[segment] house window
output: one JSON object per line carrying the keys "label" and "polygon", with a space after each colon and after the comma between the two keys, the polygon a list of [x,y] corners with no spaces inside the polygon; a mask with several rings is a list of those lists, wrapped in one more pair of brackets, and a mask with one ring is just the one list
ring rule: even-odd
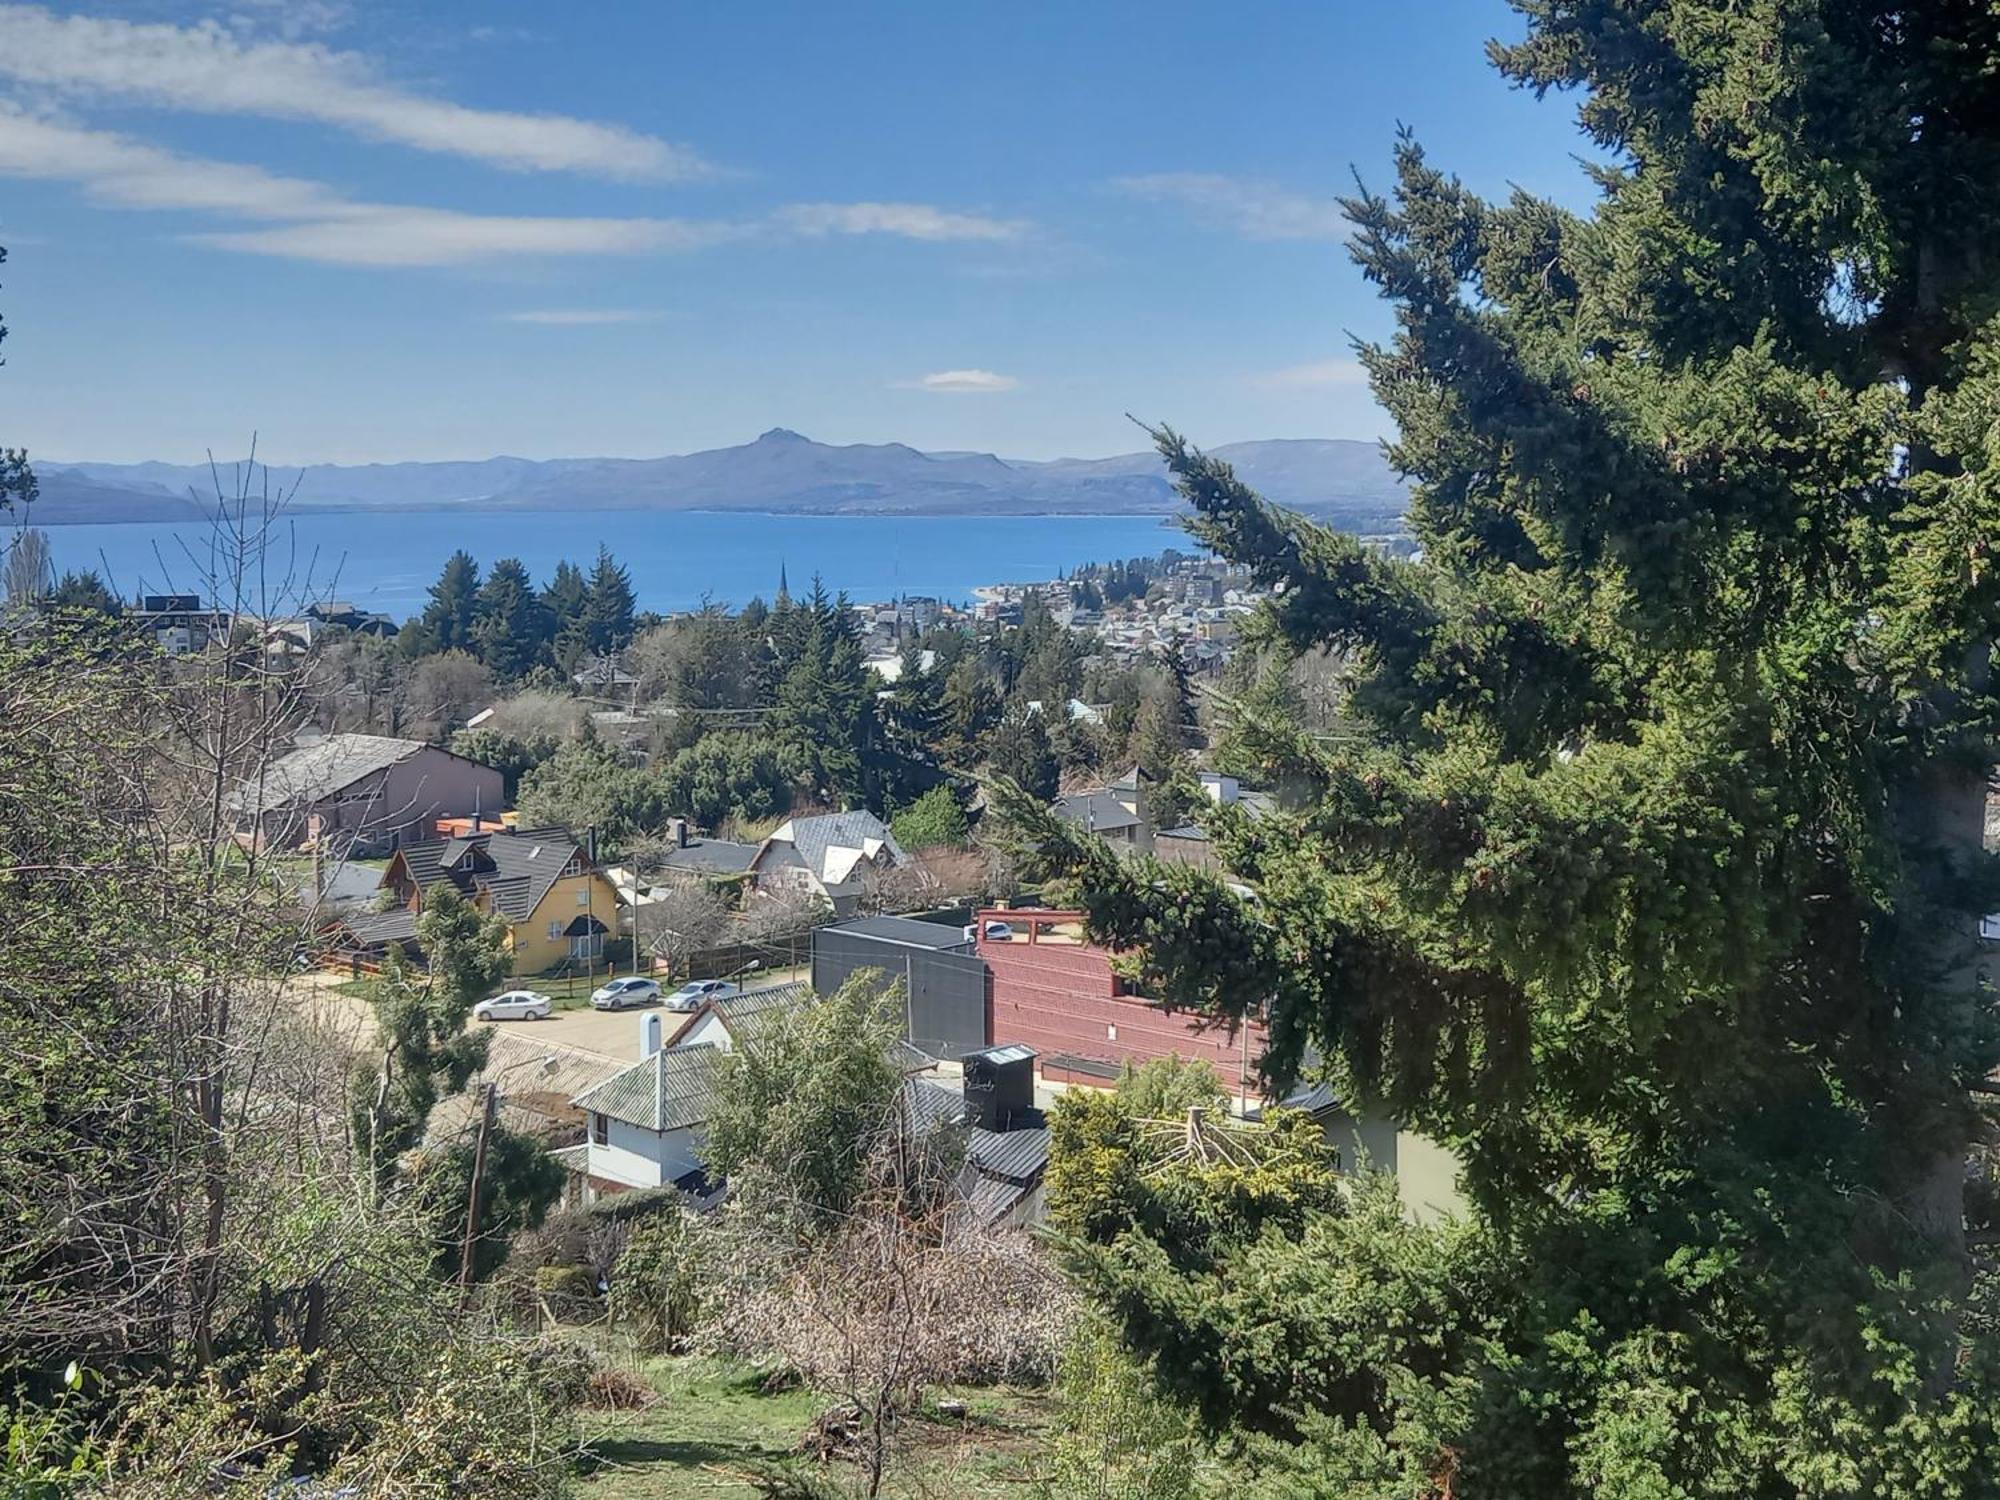
{"label": "house window", "polygon": [[608,1118],[604,1113],[592,1112],[590,1118],[590,1139],[592,1144],[600,1146],[608,1146]]}
{"label": "house window", "polygon": [[590,893],[587,888],[576,891],[574,904],[579,908],[584,908],[588,906],[590,898]]}
{"label": "house window", "polygon": [[551,941],[563,937],[563,923],[558,919],[550,919],[547,925],[547,936]]}

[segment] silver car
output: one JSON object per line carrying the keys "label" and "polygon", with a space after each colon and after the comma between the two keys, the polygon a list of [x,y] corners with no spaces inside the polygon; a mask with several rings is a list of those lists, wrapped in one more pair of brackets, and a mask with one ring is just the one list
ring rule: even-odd
{"label": "silver car", "polygon": [[665,1005],[670,1011],[685,1013],[697,1010],[704,1001],[721,996],[741,993],[741,986],[731,981],[713,979],[688,983],[666,997]]}
{"label": "silver car", "polygon": [[662,991],[658,982],[648,978],[634,976],[611,980],[592,993],[591,1002],[593,1007],[602,1010],[615,1010],[658,1003]]}
{"label": "silver car", "polygon": [[475,1020],[485,1022],[546,1019],[551,1015],[553,1007],[551,996],[527,990],[513,990],[489,998],[476,1004],[472,1013]]}

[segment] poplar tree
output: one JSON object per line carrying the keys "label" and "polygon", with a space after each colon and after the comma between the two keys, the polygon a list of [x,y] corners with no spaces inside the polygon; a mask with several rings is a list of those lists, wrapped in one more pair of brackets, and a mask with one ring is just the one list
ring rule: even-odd
{"label": "poplar tree", "polygon": [[1360,354],[1395,427],[1421,561],[1398,564],[1267,504],[1173,431],[1156,434],[1204,542],[1280,590],[1262,622],[1273,642],[1349,654],[1355,739],[1328,744],[1251,715],[1232,742],[1301,799],[1261,820],[1221,807],[1207,823],[1250,902],[1187,868],[1125,863],[1013,798],[1046,856],[1078,879],[1097,937],[1126,946],[1149,994],[1229,1018],[1269,1004],[1274,1081],[1322,1074],[1350,1109],[1384,1112],[1447,1144],[1463,1162],[1464,1222],[1431,1230],[1359,1210],[1194,1257],[1145,1223],[1112,1228],[1073,1254],[1133,1343],[1210,1422],[1269,1434],[1287,1493],[1375,1497],[1985,1495],[2000,1492],[1986,1191],[1973,1171],[2000,1044],[1977,923],[2000,899],[1980,834],[1996,728],[1987,654],[2000,599],[1992,552],[2000,527],[2000,13],[1987,6],[1732,0],[1523,0],[1527,37],[1490,55],[1522,87],[1579,91],[1583,126],[1605,153],[1588,215],[1528,196],[1485,201],[1400,139],[1392,189],[1353,198],[1354,256],[1396,311],[1394,340]]}

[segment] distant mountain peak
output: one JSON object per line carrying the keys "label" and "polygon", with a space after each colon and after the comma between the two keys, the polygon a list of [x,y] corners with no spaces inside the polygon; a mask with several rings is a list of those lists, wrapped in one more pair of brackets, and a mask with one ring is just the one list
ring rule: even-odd
{"label": "distant mountain peak", "polygon": [[774,427],[759,435],[755,442],[759,444],[779,444],[783,443],[798,444],[810,443],[812,441],[796,431],[782,427]]}

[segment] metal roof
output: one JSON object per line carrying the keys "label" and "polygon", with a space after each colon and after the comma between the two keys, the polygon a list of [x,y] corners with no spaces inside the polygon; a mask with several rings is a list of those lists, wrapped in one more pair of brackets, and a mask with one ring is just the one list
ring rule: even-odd
{"label": "metal roof", "polygon": [[962,925],[949,925],[897,916],[883,915],[859,918],[838,924],[823,930],[838,934],[851,934],[883,942],[935,950],[968,949],[970,942],[965,936]]}
{"label": "metal roof", "polygon": [[653,1131],[682,1129],[706,1123],[714,1104],[720,1052],[706,1043],[666,1048],[575,1097],[575,1106]]}
{"label": "metal roof", "polygon": [[1040,1180],[1050,1157],[1050,1131],[1044,1127],[997,1132],[976,1128],[970,1131],[969,1156],[982,1174],[1000,1177],[1012,1182],[1027,1184]]}
{"label": "metal roof", "polygon": [[230,798],[234,810],[274,809],[322,800],[349,786],[432,747],[419,741],[354,733],[332,734],[294,750],[265,766],[261,778],[248,778]]}
{"label": "metal roof", "polygon": [[760,846],[752,843],[741,843],[711,838],[691,839],[686,845],[667,848],[659,861],[660,867],[667,870],[693,871],[717,874],[742,874],[748,870]]}
{"label": "metal roof", "polygon": [[862,809],[842,812],[791,818],[767,838],[764,849],[786,848],[820,881],[838,884],[852,871],[851,861],[831,873],[842,862],[828,859],[832,850],[862,850],[867,842],[878,842],[886,847],[899,865],[907,856],[886,825],[873,814]]}
{"label": "metal roof", "polygon": [[1068,795],[1059,799],[1052,808],[1057,817],[1085,826],[1087,830],[1101,833],[1141,826],[1142,820],[1109,790],[1095,790]]}

